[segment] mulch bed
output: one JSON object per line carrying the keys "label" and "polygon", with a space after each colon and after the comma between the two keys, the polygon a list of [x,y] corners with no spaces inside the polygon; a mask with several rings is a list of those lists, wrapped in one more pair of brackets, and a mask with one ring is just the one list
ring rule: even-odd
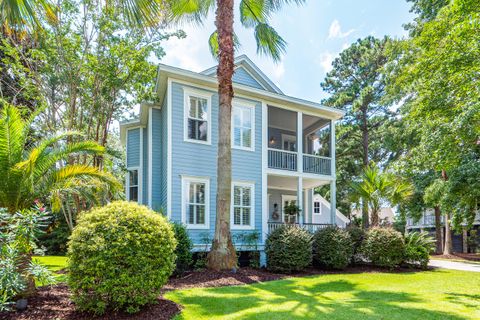
{"label": "mulch bed", "polygon": [[480,254],[470,253],[455,253],[451,255],[433,255],[432,257],[436,258],[445,259],[462,259],[472,261],[480,261]]}
{"label": "mulch bed", "polygon": [[[119,312],[112,312],[100,317],[95,317],[89,314],[76,311],[74,305],[70,299],[70,293],[66,284],[38,288],[36,295],[30,298],[27,310],[20,312],[0,313],[0,319],[11,320],[48,320],[52,319],[73,320],[85,320],[89,319],[104,320],[117,319],[122,320],[126,319],[131,320],[137,319],[154,320],[169,320],[181,311],[181,306],[171,301],[159,297],[156,304],[148,305],[139,312],[133,315]],[[392,270],[372,267],[366,265],[351,267],[341,271],[329,271],[314,269],[310,269],[304,272],[289,275],[272,273],[262,269],[242,268],[234,272],[192,271],[179,278],[171,278],[164,288],[163,292],[180,289],[213,287],[243,285],[282,279],[292,277],[325,274],[347,273],[406,272],[414,272],[419,270],[404,268],[400,268]]]}

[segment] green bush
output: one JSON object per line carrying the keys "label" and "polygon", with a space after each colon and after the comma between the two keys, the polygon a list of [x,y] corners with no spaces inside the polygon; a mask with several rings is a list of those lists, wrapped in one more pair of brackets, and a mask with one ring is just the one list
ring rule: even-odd
{"label": "green bush", "polygon": [[351,225],[346,229],[349,234],[352,241],[352,263],[357,263],[362,260],[360,256],[361,256],[361,251],[360,251],[363,241],[365,237],[365,231],[361,228],[355,225]]}
{"label": "green bush", "polygon": [[312,235],[306,230],[293,226],[281,226],[281,227],[273,231],[266,240],[265,249],[267,257],[267,268],[270,270],[275,272],[290,273],[303,270],[311,264],[312,260]]}
{"label": "green bush", "polygon": [[361,251],[365,258],[370,261],[373,265],[392,268],[398,266],[403,261],[405,249],[405,245],[403,237],[399,232],[391,228],[385,228],[375,227],[368,230],[368,231],[362,245]]}
{"label": "green bush", "polygon": [[176,259],[176,266],[174,274],[178,276],[189,270],[191,267],[193,262],[192,255],[193,243],[189,236],[186,228],[183,224],[174,222],[173,227],[174,231],[177,242],[177,246],[175,251]]}
{"label": "green bush", "polygon": [[109,310],[124,310],[130,313],[137,312],[141,306],[155,301],[159,294],[162,287],[167,281],[175,267],[175,254],[176,242],[172,226],[163,216],[152,211],[146,207],[132,202],[118,201],[85,213],[79,218],[68,243],[68,255],[69,259],[68,268],[70,274],[68,281],[72,294],[72,299],[80,310],[92,312],[96,314],[102,314]]}
{"label": "green bush", "polygon": [[408,233],[405,237],[405,251],[404,262],[410,265],[417,266],[424,269],[427,268],[429,260],[430,253],[434,248],[435,240],[429,236],[427,232],[414,232],[412,233]]}
{"label": "green bush", "polygon": [[312,246],[313,254],[313,261],[320,266],[333,269],[343,269],[347,267],[351,260],[353,252],[353,242],[348,232],[335,226],[331,226],[323,229],[320,229],[314,234]]}

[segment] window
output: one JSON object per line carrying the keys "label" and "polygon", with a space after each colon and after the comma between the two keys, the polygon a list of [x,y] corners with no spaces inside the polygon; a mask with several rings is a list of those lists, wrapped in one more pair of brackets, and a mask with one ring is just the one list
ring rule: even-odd
{"label": "window", "polygon": [[313,213],[316,214],[320,214],[320,202],[316,201],[314,202]]}
{"label": "window", "polygon": [[202,92],[198,92],[190,89],[185,89],[185,139],[186,141],[209,144],[210,143],[211,127],[210,118],[211,120],[211,95]]}
{"label": "window", "polygon": [[255,106],[253,105],[250,106],[241,104],[243,105],[234,105],[233,111],[232,124],[233,131],[232,138],[232,145],[237,148],[252,150],[254,149],[254,111]]}
{"label": "window", "polygon": [[183,184],[182,182],[183,190],[183,220],[187,227],[195,229],[195,228],[200,229],[208,228],[209,212],[209,180],[207,179],[191,177],[183,177]]}
{"label": "window", "polygon": [[232,224],[233,228],[240,229],[253,229],[254,225],[254,183],[233,183],[232,205],[233,211],[232,220]]}
{"label": "window", "polygon": [[128,200],[138,202],[138,170],[129,170],[128,173],[129,173],[128,188],[128,193],[129,197]]}

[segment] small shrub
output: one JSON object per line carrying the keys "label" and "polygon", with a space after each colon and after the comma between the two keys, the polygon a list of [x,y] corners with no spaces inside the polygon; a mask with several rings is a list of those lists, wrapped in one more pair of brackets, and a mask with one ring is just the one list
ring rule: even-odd
{"label": "small shrub", "polygon": [[405,236],[405,253],[404,262],[410,265],[417,266],[424,269],[427,268],[429,260],[430,253],[434,248],[435,244],[435,240],[429,236],[426,232],[415,232],[409,233]]}
{"label": "small shrub", "polygon": [[355,225],[351,225],[346,229],[349,234],[352,241],[352,261],[350,261],[354,264],[359,262],[362,261],[361,256],[361,248],[363,241],[365,237],[365,231],[361,228]]}
{"label": "small shrub", "polygon": [[314,234],[312,246],[313,252],[313,261],[323,267],[334,269],[343,269],[347,267],[351,260],[353,252],[353,242],[348,232],[335,226],[331,226],[323,229],[320,229]]}
{"label": "small shrub", "polygon": [[80,217],[69,241],[68,254],[69,260],[68,269],[70,273],[68,281],[72,294],[72,299],[80,310],[103,314],[107,309],[124,310],[130,313],[137,312],[141,306],[155,301],[175,267],[175,252],[176,242],[172,226],[163,216],[154,212],[146,207],[132,202],[118,201],[85,213]]}
{"label": "small shrub", "polygon": [[303,270],[311,264],[312,258],[312,236],[308,231],[294,226],[282,226],[274,231],[267,237],[265,248],[267,259],[267,268],[270,270],[275,272],[290,273]]}
{"label": "small shrub", "polygon": [[175,235],[177,242],[177,246],[175,251],[176,259],[176,266],[174,274],[178,276],[182,274],[190,269],[193,263],[192,254],[193,243],[189,236],[186,228],[183,224],[179,223],[173,223],[173,227]]}
{"label": "small shrub", "polygon": [[405,248],[405,245],[403,237],[399,232],[391,228],[386,228],[374,227],[367,232],[361,248],[362,253],[373,265],[392,268],[398,266],[403,260]]}

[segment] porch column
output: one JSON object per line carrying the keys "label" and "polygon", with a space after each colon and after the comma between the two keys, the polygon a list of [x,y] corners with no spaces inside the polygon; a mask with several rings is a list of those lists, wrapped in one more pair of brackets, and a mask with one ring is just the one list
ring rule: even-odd
{"label": "porch column", "polygon": [[300,210],[299,219],[299,223],[302,224],[304,223],[303,214],[304,214],[303,209],[304,211],[303,202],[303,179],[300,175],[298,178],[297,193],[297,206],[298,206]]}
{"label": "porch column", "polygon": [[297,171],[301,173],[303,172],[303,138],[302,140],[303,132],[303,113],[301,112],[297,112],[297,138],[296,136],[297,144],[296,142],[297,150]]}
{"label": "porch column", "polygon": [[330,140],[331,171],[331,175],[332,179],[330,183],[330,210],[331,208],[330,216],[330,220],[331,224],[336,224],[336,168],[335,161],[336,157],[335,152],[336,145],[335,130],[335,120],[331,120],[331,135]]}

